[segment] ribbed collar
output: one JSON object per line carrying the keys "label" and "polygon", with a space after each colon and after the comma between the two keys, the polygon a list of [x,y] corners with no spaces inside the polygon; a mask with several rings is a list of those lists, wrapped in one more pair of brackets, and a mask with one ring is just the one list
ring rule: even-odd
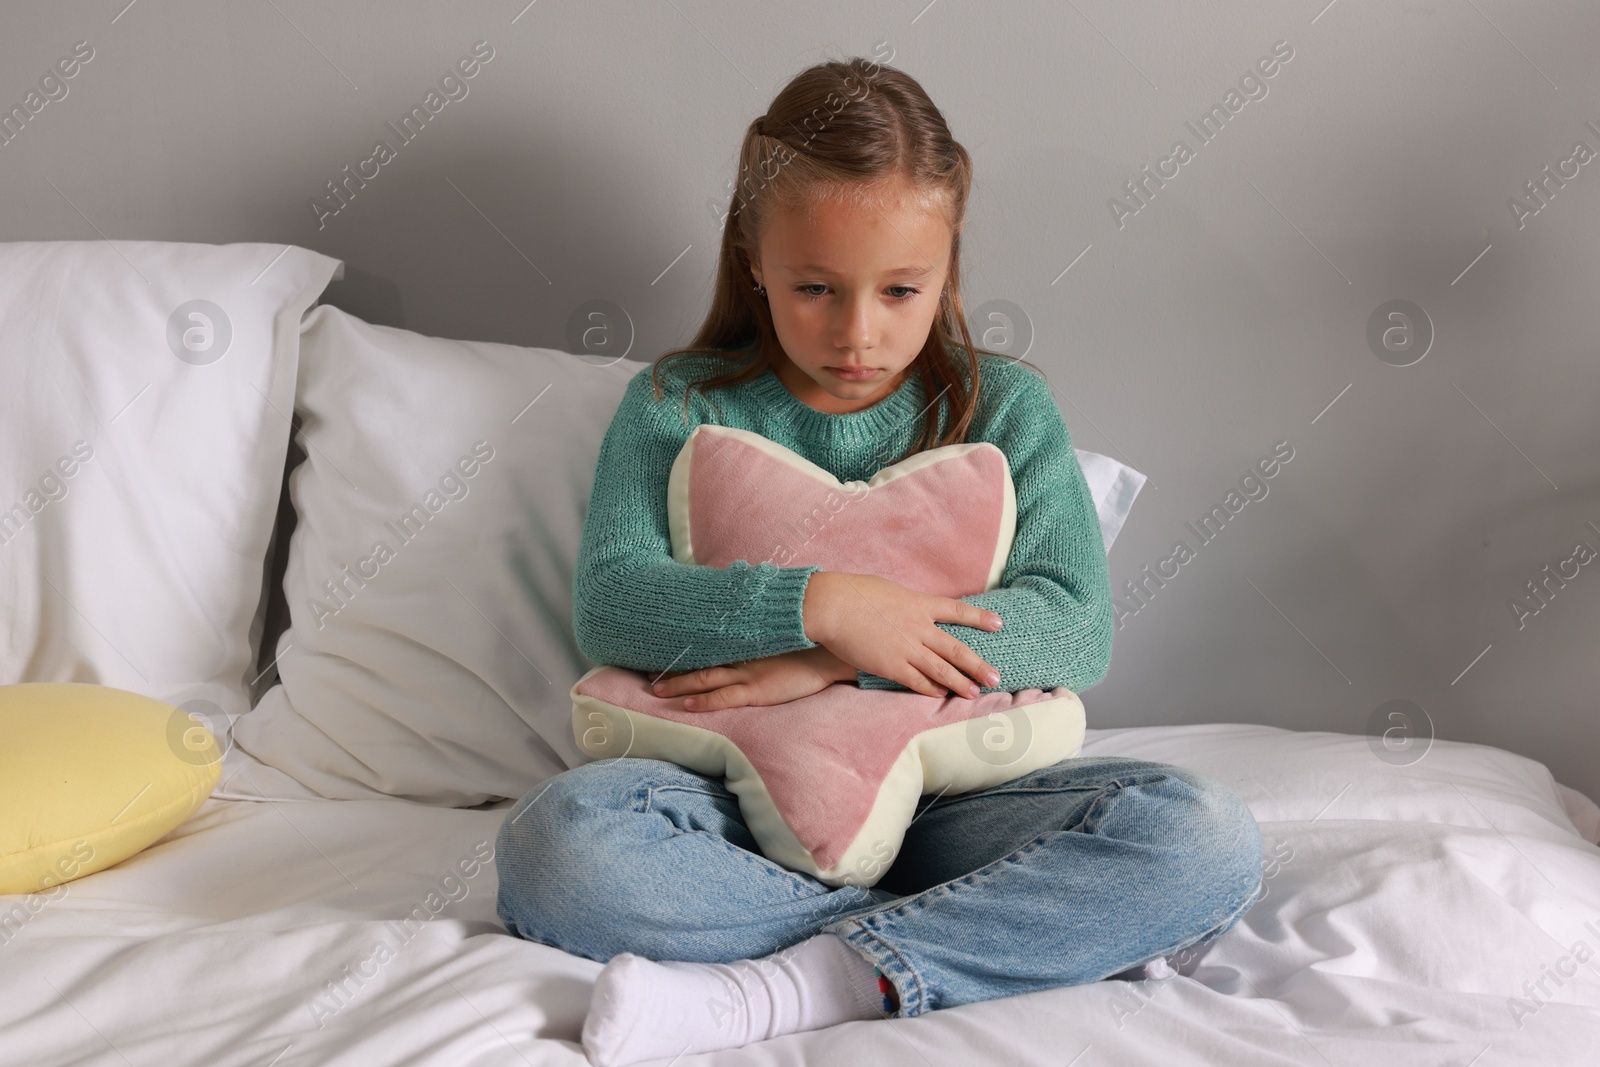
{"label": "ribbed collar", "polygon": [[770,366],[747,384],[751,397],[759,403],[764,411],[791,423],[801,437],[827,440],[841,437],[879,440],[921,425],[926,404],[920,369],[914,369],[895,391],[869,407],[856,412],[836,414],[819,411],[800,400],[782,382]]}

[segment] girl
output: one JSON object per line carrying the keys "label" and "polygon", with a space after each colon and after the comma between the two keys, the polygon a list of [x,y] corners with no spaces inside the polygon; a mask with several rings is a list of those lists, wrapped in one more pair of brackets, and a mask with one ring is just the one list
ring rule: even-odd
{"label": "girl", "polygon": [[[574,578],[574,624],[579,647],[590,660],[658,675],[656,690],[692,710],[785,703],[839,682],[937,695],[1093,686],[1108,670],[1114,618],[1100,526],[1061,413],[1038,370],[973,347],[962,313],[959,243],[971,178],[970,160],[918,83],[902,72],[860,59],[820,64],[798,75],[748,129],[723,240],[712,309],[690,348],[671,351],[631,381],[602,444]],[[604,962],[581,1037],[590,1060],[601,1067],[707,1051],[856,1019],[902,1015],[1114,976],[1220,936],[1254,903],[1261,884],[1261,837],[1247,806],[1221,783],[1169,764],[1106,756],[1073,758],[991,789],[924,800],[888,873],[873,888],[829,886],[764,859],[722,783],[663,761],[627,757],[575,767],[532,791],[510,810],[498,836],[499,916],[515,935]],[[1006,453],[1016,490],[1017,530],[1000,588],[959,600],[923,594],[877,576],[740,561],[722,569],[672,560],[665,491],[671,465],[694,426],[712,420],[777,440],[847,482],[932,446],[989,440]]]}

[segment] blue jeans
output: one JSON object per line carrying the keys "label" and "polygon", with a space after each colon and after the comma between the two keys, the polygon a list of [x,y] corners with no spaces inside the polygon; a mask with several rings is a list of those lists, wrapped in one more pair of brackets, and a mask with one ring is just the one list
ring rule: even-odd
{"label": "blue jeans", "polygon": [[512,934],[602,962],[624,951],[655,960],[722,962],[765,956],[821,932],[837,933],[878,967],[899,992],[900,1015],[1097,980],[1216,938],[1234,925],[1256,900],[1262,885],[1262,842],[1255,819],[1238,795],[1217,780],[1171,765],[1122,756],[1072,757],[999,786],[966,794],[924,797],[892,867],[874,887],[834,887],[765,859],[742,819],[736,799],[720,782],[665,761],[626,757],[585,764],[552,777],[510,808],[497,836],[498,914]]}

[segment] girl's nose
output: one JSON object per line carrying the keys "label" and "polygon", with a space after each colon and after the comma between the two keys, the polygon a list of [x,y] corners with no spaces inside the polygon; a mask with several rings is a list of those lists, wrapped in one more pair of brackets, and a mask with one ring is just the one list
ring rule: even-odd
{"label": "girl's nose", "polygon": [[856,298],[846,302],[841,313],[842,319],[838,326],[834,342],[836,347],[844,351],[864,352],[874,347],[876,330],[872,320],[873,308],[868,299]]}

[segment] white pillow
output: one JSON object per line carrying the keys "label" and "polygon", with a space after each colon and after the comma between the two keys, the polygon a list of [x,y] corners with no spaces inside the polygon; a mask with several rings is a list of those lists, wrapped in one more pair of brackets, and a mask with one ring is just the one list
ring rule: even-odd
{"label": "white pillow", "polygon": [[[589,760],[572,740],[570,688],[595,665],[577,649],[571,626],[573,573],[601,443],[629,381],[649,364],[594,361],[560,351],[440,339],[371,324],[326,305],[310,313],[303,328],[297,401],[311,449],[289,481],[298,524],[291,540],[284,586],[292,623],[278,643],[280,683],[236,724],[216,796],[367,798],[385,794],[440,805],[469,806],[524,794],[546,777]],[[1144,477],[1107,458],[1079,451],[1093,464],[1096,507],[1111,506],[1108,545]],[[401,532],[397,520],[416,506],[428,517]]]}
{"label": "white pillow", "polygon": [[1147,480],[1146,475],[1107,456],[1075,447],[1076,455],[1082,469],[1099,518],[1104,549],[1109,552],[1138,494]]}
{"label": "white pillow", "polygon": [[254,657],[251,643],[288,438],[301,315],[343,267],[339,261],[296,246],[103,241],[0,243],[0,604],[0,682],[94,682],[201,710],[209,718],[244,713]]}
{"label": "white pillow", "polygon": [[296,402],[310,447],[289,481],[298,522],[290,543],[284,584],[291,622],[278,644],[280,681],[235,725],[218,795],[359,798],[389,795],[440,805],[473,806],[500,797],[519,797],[540,780],[585,760],[570,737],[570,685],[593,665],[579,653],[571,628],[573,572],[601,441],[630,378],[646,365],[630,361],[602,365],[556,350],[441,339],[372,324],[325,305],[305,319]]}

